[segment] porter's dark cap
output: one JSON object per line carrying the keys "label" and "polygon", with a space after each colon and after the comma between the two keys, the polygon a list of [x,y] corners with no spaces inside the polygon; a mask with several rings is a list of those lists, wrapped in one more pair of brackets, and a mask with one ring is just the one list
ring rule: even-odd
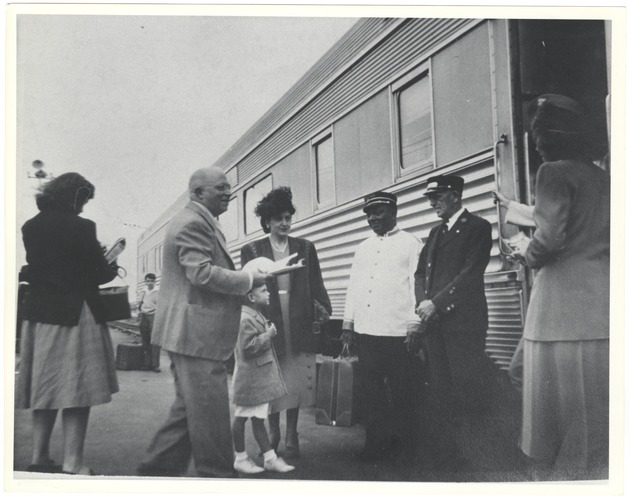
{"label": "porter's dark cap", "polygon": [[395,207],[396,207],[397,203],[397,197],[393,194],[381,191],[377,191],[368,195],[364,197],[364,206],[363,211],[366,212],[369,207],[375,206],[381,204],[389,205]]}

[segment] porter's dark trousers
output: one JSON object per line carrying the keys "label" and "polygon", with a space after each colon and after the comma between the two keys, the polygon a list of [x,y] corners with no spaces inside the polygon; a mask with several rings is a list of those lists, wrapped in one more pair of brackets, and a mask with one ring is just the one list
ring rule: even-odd
{"label": "porter's dark trousers", "polygon": [[376,336],[361,334],[357,338],[357,349],[359,361],[359,373],[361,388],[361,417],[366,429],[365,453],[377,455],[388,453],[392,447],[398,445],[403,453],[414,454],[416,446],[416,434],[418,425],[415,415],[420,387],[422,383],[419,377],[420,360],[408,353],[404,337]]}

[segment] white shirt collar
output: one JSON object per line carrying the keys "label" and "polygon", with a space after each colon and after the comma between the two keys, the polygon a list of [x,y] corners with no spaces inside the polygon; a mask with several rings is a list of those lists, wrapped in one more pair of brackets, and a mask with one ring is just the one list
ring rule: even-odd
{"label": "white shirt collar", "polygon": [[218,218],[213,215],[205,206],[200,203],[196,201],[190,201],[192,202],[200,207],[214,222],[218,228],[222,231],[222,228]]}
{"label": "white shirt collar", "polygon": [[458,211],[449,218],[447,225],[448,229],[450,230],[455,223],[459,218],[465,210],[466,209],[462,206]]}
{"label": "white shirt collar", "polygon": [[383,238],[392,236],[399,232],[399,227],[398,229],[397,225],[389,231],[382,235],[379,235],[375,233],[376,237]]}

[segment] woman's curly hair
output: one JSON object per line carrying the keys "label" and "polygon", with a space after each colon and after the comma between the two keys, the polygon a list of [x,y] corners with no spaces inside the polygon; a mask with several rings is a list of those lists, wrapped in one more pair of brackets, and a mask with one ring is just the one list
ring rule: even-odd
{"label": "woman's curly hair", "polygon": [[272,190],[259,201],[255,209],[255,213],[260,219],[260,223],[265,233],[269,233],[270,229],[267,222],[272,218],[281,216],[285,211],[292,215],[295,214],[296,210],[292,202],[292,193],[290,187],[285,186],[281,186]]}
{"label": "woman's curly hair", "polygon": [[94,197],[95,190],[95,186],[78,173],[71,172],[65,173],[47,183],[42,189],[40,193],[36,195],[36,203],[38,208],[43,211],[50,210],[59,210],[79,214],[82,210],[87,201]]}

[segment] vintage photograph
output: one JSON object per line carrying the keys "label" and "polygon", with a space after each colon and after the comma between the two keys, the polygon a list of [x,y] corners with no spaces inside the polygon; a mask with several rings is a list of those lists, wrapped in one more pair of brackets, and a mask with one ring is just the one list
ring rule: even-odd
{"label": "vintage photograph", "polygon": [[520,484],[542,492],[559,484],[610,493],[618,486],[622,459],[610,429],[620,425],[619,377],[611,314],[611,188],[625,161],[610,148],[626,121],[614,108],[626,91],[614,81],[625,62],[623,8],[494,9],[407,7],[174,6],[14,5],[7,7],[8,124],[7,193],[16,198],[7,217],[6,296],[7,380],[5,409],[11,418],[12,463],[5,465],[5,480],[17,492],[42,479],[61,483],[170,480],[183,483],[202,478],[235,486],[254,480],[289,490],[292,481],[373,482],[381,489],[399,482],[419,490],[440,483],[465,486]]}

